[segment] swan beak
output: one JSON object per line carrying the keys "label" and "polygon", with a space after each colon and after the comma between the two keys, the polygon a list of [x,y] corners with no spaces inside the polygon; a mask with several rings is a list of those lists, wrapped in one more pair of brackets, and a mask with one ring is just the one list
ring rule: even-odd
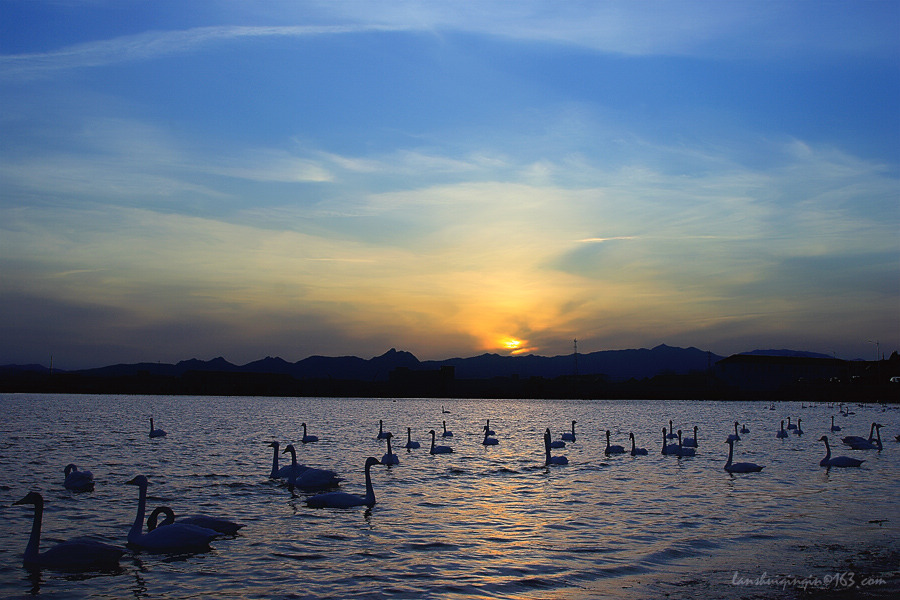
{"label": "swan beak", "polygon": [[138,481],[138,477],[136,477],[132,479],[124,483],[127,485],[139,485]]}

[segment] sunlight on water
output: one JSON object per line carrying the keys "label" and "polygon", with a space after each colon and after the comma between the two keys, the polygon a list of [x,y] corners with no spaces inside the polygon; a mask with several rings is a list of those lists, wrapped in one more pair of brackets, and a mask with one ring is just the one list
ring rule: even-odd
{"label": "sunlight on water", "polygon": [[[864,589],[871,595],[896,591],[900,468],[900,410],[876,406],[854,407],[856,415],[841,416],[837,406],[751,403],[695,402],[218,398],[2,395],[0,513],[5,533],[0,540],[0,595],[14,597],[36,592],[62,597],[377,598],[645,598],[669,595],[698,598],[799,597],[801,586],[759,578],[826,576],[842,571],[883,578]],[[137,509],[137,489],[123,483],[139,473],[150,478],[148,506],[171,505],[179,515],[210,513],[246,524],[239,536],[214,541],[210,552],[175,557],[128,551],[117,573],[74,575],[46,571],[34,578],[20,566],[31,523],[31,510],[11,504],[36,489],[46,500],[42,547],[83,534],[122,546]],[[342,491],[364,494],[364,459],[386,453],[385,441],[376,439],[379,418],[392,431],[400,465],[371,469],[377,504],[371,509],[312,509],[268,477],[274,453],[268,442],[295,443],[300,463],[339,471]],[[670,420],[688,436],[699,426],[699,446],[696,457],[662,456],[662,430]],[[766,465],[762,473],[730,475],[722,469],[728,452],[724,440],[737,420],[751,429],[735,446],[735,460]],[[577,439],[552,453],[567,456],[570,464],[545,467],[542,434],[548,426],[556,440],[575,418]],[[839,435],[867,435],[871,421],[883,422],[883,452],[850,450],[839,442]],[[70,462],[95,473],[95,491],[75,494],[62,487],[64,465]],[[867,459],[861,469],[825,469],[817,466],[825,452],[820,435],[828,434],[835,453]],[[629,431],[648,456],[604,456],[607,428],[612,442],[630,450]],[[443,420],[455,435],[437,441],[454,448],[452,455],[429,455],[430,428],[440,432]],[[776,439],[780,419],[801,417],[805,435]],[[493,447],[480,444],[487,418],[501,443]],[[319,442],[299,444],[303,421]],[[149,416],[168,436],[149,439]],[[405,450],[407,426],[421,449]],[[832,414],[844,430],[837,435],[829,431]]]}

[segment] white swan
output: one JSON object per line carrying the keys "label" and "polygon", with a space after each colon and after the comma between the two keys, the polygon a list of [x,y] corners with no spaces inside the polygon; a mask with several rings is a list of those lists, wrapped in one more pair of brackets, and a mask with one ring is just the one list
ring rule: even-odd
{"label": "white swan", "polygon": [[165,436],[167,435],[167,432],[161,429],[154,428],[154,420],[151,416],[150,421],[150,427],[149,438],[155,438]]}
{"label": "white swan", "polygon": [[678,448],[676,451],[677,456],[682,457],[691,457],[695,456],[696,448],[684,447],[682,441],[682,431],[678,430],[677,434],[679,441]]}
{"label": "white swan", "polygon": [[303,435],[301,439],[301,443],[310,443],[319,441],[318,437],[314,435],[307,435],[307,424],[302,422],[303,431]]}
{"label": "white swan", "polygon": [[[150,532],[159,527],[167,526],[177,523],[193,525],[213,530],[224,535],[235,535],[244,525],[221,518],[202,515],[194,515],[180,518],[176,520],[173,509],[167,506],[160,506],[153,510],[147,520],[147,527]],[[165,518],[160,522],[157,521],[160,514],[164,514]]]}
{"label": "white swan", "polygon": [[776,435],[777,438],[786,438],[789,436],[788,435],[784,427],[784,422],[782,419],[779,432]]}
{"label": "white swan", "polygon": [[669,423],[669,428],[668,430],[669,432],[666,437],[667,439],[671,439],[673,440],[677,438],[677,434],[675,434],[672,420],[670,420]]}
{"label": "white swan", "polygon": [[632,431],[629,436],[631,443],[631,449],[630,453],[632,456],[641,455],[647,455],[648,451],[644,448],[637,448],[635,445],[635,437]]}
{"label": "white swan", "polygon": [[825,443],[826,451],[826,456],[818,463],[823,467],[858,467],[865,461],[844,456],[840,456],[833,458],[831,456],[831,452],[827,436],[823,435],[819,441],[823,441]]}
{"label": "white swan", "polygon": [[397,455],[392,452],[391,440],[393,435],[389,433],[386,439],[387,441],[387,453],[382,456],[381,463],[383,465],[399,465],[399,459]]}
{"label": "white swan", "polygon": [[787,419],[788,423],[787,428],[787,430],[792,430],[797,428],[797,425],[791,423],[791,419],[790,415]]}
{"label": "white swan", "polygon": [[65,467],[64,472],[65,477],[64,482],[64,487],[70,490],[78,492],[92,491],[94,488],[93,474],[89,471],[79,471],[76,465],[70,463]]}
{"label": "white swan", "polygon": [[606,447],[604,451],[605,456],[609,456],[615,454],[621,454],[625,453],[624,447],[620,445],[610,445],[610,437],[611,433],[610,430],[606,430]]}
{"label": "white swan", "polygon": [[31,492],[13,505],[34,505],[34,514],[31,533],[26,548],[23,559],[24,566],[29,569],[47,568],[74,571],[82,571],[116,569],[124,550],[111,545],[83,538],[78,538],[60,543],[43,552],[39,552],[44,501],[42,495],[36,492]]}
{"label": "white swan", "polygon": [[678,448],[678,444],[667,444],[667,431],[665,427],[662,428],[663,441],[661,455],[677,455]]}
{"label": "white swan", "polygon": [[803,431],[801,426],[802,418],[798,418],[797,423],[795,427],[794,432],[796,435],[803,435],[804,431]]}
{"label": "white swan", "polygon": [[683,446],[691,448],[698,448],[698,438],[697,434],[698,430],[698,426],[693,426],[693,438],[685,438],[683,441]]}
{"label": "white swan", "polygon": [[486,421],[486,425],[484,429],[487,433],[487,435],[496,435],[494,430],[490,430],[490,422],[488,418]]}
{"label": "white swan", "polygon": [[750,431],[746,426],[746,424],[743,424],[740,430],[740,433],[745,434],[751,433],[750,432]]}
{"label": "white swan", "polygon": [[492,433],[487,424],[484,428],[484,436],[482,444],[486,446],[491,445],[498,445],[499,442],[497,438],[489,437]]}
{"label": "white swan", "polygon": [[365,505],[371,508],[376,502],[374,491],[372,484],[370,470],[373,465],[379,464],[379,461],[373,457],[368,457],[364,465],[366,494],[362,496],[339,491],[322,493],[307,498],[306,502],[309,507],[316,508],[345,508]]}
{"label": "white swan", "polygon": [[831,426],[830,431],[835,432],[841,431],[841,427],[834,424],[834,417],[832,414],[831,419]]}
{"label": "white swan", "polygon": [[409,450],[412,449],[416,449],[420,448],[420,443],[416,441],[411,441],[411,429],[409,426],[407,429],[408,436],[408,440],[405,446],[405,448]]}
{"label": "white swan", "polygon": [[336,472],[332,470],[314,468],[303,465],[298,465],[296,457],[296,451],[293,445],[289,443],[281,453],[290,453],[292,470],[288,473],[288,487],[292,494],[295,487],[305,491],[315,491],[337,486],[342,479],[338,477]]}
{"label": "white swan", "polygon": [[448,454],[453,452],[453,450],[450,446],[436,445],[435,444],[436,433],[433,429],[429,431],[432,438],[431,443],[430,454]]}
{"label": "white swan", "polygon": [[738,433],[738,424],[739,424],[736,420],[734,423],[734,433],[729,435],[727,439],[729,439],[733,441],[740,441],[741,439]]}
{"label": "white swan", "polygon": [[564,456],[551,456],[551,435],[548,427],[544,435],[545,457],[545,465],[568,465],[568,459]]}
{"label": "white swan", "polygon": [[733,455],[733,448],[734,442],[730,440],[725,440],[729,447],[728,458],[723,468],[730,473],[749,473],[761,471],[764,467],[754,463],[744,462],[732,463]]}
{"label": "white swan", "polygon": [[450,437],[454,436],[452,431],[448,431],[446,427],[446,421],[442,421],[443,428],[442,437]]}
{"label": "white swan", "polygon": [[389,432],[385,432],[383,429],[383,421],[379,419],[379,432],[376,437],[376,439],[387,439],[387,436],[391,433]]}
{"label": "white swan", "polygon": [[292,471],[297,475],[298,475],[307,468],[306,466],[293,464],[279,468],[279,450],[280,444],[276,440],[267,445],[274,448],[272,467],[270,474],[270,478],[275,479],[280,479],[289,478]]}
{"label": "white swan", "polygon": [[566,432],[561,434],[560,439],[564,441],[572,441],[572,442],[576,441],[575,431],[575,427],[576,421],[572,419],[571,426],[571,432]]}
{"label": "white swan", "polygon": [[146,534],[142,532],[146,506],[147,488],[149,483],[146,477],[141,474],[126,483],[130,485],[135,485],[139,487],[139,500],[136,518],[127,536],[128,543],[139,548],[152,551],[167,552],[195,551],[208,549],[210,541],[219,536],[219,532],[199,526],[177,523],[155,529]]}
{"label": "white swan", "polygon": [[875,449],[879,451],[883,450],[882,442],[880,436],[880,429],[884,426],[875,422],[874,427],[875,433],[877,437],[874,443],[868,440],[854,441],[848,444],[852,449],[861,450],[868,450]]}
{"label": "white swan", "polygon": [[846,436],[842,438],[842,442],[847,445],[857,444],[867,442],[872,443],[875,437],[875,433],[876,423],[874,422],[871,424],[869,437],[867,439],[860,436]]}

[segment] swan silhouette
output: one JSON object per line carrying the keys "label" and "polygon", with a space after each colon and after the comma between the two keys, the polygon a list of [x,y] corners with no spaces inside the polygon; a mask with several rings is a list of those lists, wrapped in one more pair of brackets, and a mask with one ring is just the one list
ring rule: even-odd
{"label": "swan silhouette", "polygon": [[31,533],[24,553],[23,564],[27,569],[36,569],[45,568],[69,571],[84,571],[116,569],[124,550],[111,545],[84,538],[78,538],[60,543],[43,552],[39,552],[44,500],[41,494],[36,492],[31,492],[13,505],[22,505],[31,504],[34,508],[34,514]]}
{"label": "swan silhouette", "polygon": [[782,419],[779,432],[776,435],[777,438],[787,438],[788,436],[787,432],[784,427],[784,422]]}
{"label": "swan silhouette", "polygon": [[793,430],[797,428],[797,425],[791,423],[791,419],[790,415],[787,419],[788,423],[787,428],[787,430]]}
{"label": "swan silhouette", "polygon": [[446,410],[445,410],[443,405],[441,405],[441,413],[444,414],[450,414],[450,411]]}
{"label": "swan silhouette", "polygon": [[392,452],[391,440],[393,436],[392,434],[388,433],[386,440],[387,440],[387,453],[383,455],[381,460],[381,464],[386,465],[399,465],[399,459],[397,455]]}
{"label": "swan silhouette", "polygon": [[749,473],[761,471],[764,467],[754,463],[744,462],[732,463],[733,457],[733,448],[734,442],[730,440],[725,440],[729,447],[728,458],[723,468],[730,473]]}
{"label": "swan silhouette", "polygon": [[484,428],[484,436],[482,444],[486,446],[491,445],[498,445],[499,442],[497,438],[489,437],[492,433],[487,424]]}
{"label": "swan silhouette", "polygon": [[677,439],[677,434],[675,434],[672,420],[670,420],[669,423],[668,435],[665,437],[668,439],[673,439],[671,440]]}
{"label": "swan silhouette", "polygon": [[420,448],[420,443],[416,441],[411,441],[411,429],[409,426],[407,429],[408,436],[408,440],[405,446],[405,448],[409,450],[412,449],[416,449]]}
{"label": "swan silhouette", "polygon": [[803,435],[803,431],[801,427],[802,418],[798,418],[797,423],[793,432],[797,435]]}
{"label": "swan silhouette", "polygon": [[823,435],[819,440],[825,442],[826,452],[826,456],[818,463],[823,467],[858,467],[865,461],[844,456],[831,457],[831,452],[827,436]]}
{"label": "swan silhouette", "polygon": [[301,439],[301,443],[310,443],[319,441],[318,437],[314,435],[307,435],[307,424],[302,422],[303,431],[303,435]]}
{"label": "swan silhouette", "polygon": [[[153,510],[147,520],[147,527],[150,532],[159,527],[167,526],[177,523],[192,525],[209,529],[225,535],[235,535],[244,525],[230,521],[226,519],[201,515],[195,515],[187,517],[183,517],[176,520],[174,510],[167,506],[160,506]],[[158,518],[161,513],[166,517],[159,523]]]}
{"label": "swan silhouette", "polygon": [[289,465],[279,468],[279,449],[280,445],[278,441],[273,441],[268,446],[274,448],[272,467],[270,478],[275,479],[282,479],[289,478],[292,472],[298,475],[308,468],[303,465],[299,465],[295,464]]}
{"label": "swan silhouette", "polygon": [[739,424],[736,420],[734,423],[734,433],[729,435],[727,439],[729,439],[733,441],[740,441],[741,439],[738,433],[738,424]]}
{"label": "swan silhouette", "polygon": [[178,523],[157,528],[145,534],[142,532],[146,505],[148,480],[144,475],[139,475],[125,484],[139,486],[139,500],[136,518],[127,536],[128,544],[148,551],[167,552],[202,551],[208,549],[210,541],[219,536],[219,532],[206,528],[193,525]]}
{"label": "swan silhouette", "polygon": [[491,420],[487,419],[485,428],[484,428],[487,433],[487,435],[495,435],[495,431],[490,429],[490,421]]}
{"label": "swan silhouette", "polygon": [[662,430],[663,439],[661,455],[677,455],[678,449],[678,444],[667,444],[667,431],[665,427],[663,427]]}
{"label": "swan silhouette", "polygon": [[64,470],[64,487],[70,490],[78,492],[92,491],[94,488],[93,474],[89,471],[79,471],[76,465],[69,463]]}
{"label": "swan silhouette", "polygon": [[743,424],[740,430],[740,433],[745,434],[751,433],[750,432],[750,431],[746,426],[746,424]]}
{"label": "swan silhouette", "polygon": [[854,441],[848,444],[852,449],[861,450],[866,450],[875,449],[879,451],[883,450],[882,442],[880,436],[880,429],[884,426],[875,422],[874,427],[875,433],[877,437],[874,443],[870,440]]}
{"label": "swan silhouette", "polygon": [[449,446],[435,445],[436,433],[433,429],[429,431],[432,438],[431,443],[430,454],[448,454],[453,452],[453,449]]}
{"label": "swan silhouette", "polygon": [[446,421],[442,421],[443,428],[442,437],[450,437],[454,436],[452,431],[448,431],[446,427]]}
{"label": "swan silhouette", "polygon": [[630,453],[632,456],[641,455],[647,455],[648,451],[644,448],[637,448],[635,445],[635,437],[632,431],[629,436],[631,443],[631,449]]}
{"label": "swan silhouette", "polygon": [[867,449],[865,448],[857,448],[857,446],[865,446],[869,444],[872,444],[875,438],[876,428],[880,428],[879,424],[872,422],[870,429],[870,433],[868,439],[858,436],[846,436],[841,439],[843,443],[855,449]]}
{"label": "swan silhouette", "polygon": [[550,443],[551,448],[555,449],[559,449],[566,448],[566,442],[560,439],[561,440],[551,440],[551,445]]}
{"label": "swan silhouette", "polygon": [[568,459],[564,456],[551,456],[551,435],[548,427],[544,434],[545,458],[545,465],[568,465]]}
{"label": "swan silhouette", "polygon": [[305,491],[315,491],[337,486],[342,479],[338,477],[336,472],[332,470],[314,468],[297,464],[296,453],[295,447],[289,443],[281,453],[290,453],[292,470],[288,473],[288,487],[292,494],[295,487]]}
{"label": "swan silhouette", "polygon": [[832,414],[831,419],[831,426],[830,431],[835,432],[841,431],[841,427],[834,424],[834,417]]}
{"label": "swan silhouette", "polygon": [[682,457],[691,457],[695,456],[696,448],[684,447],[682,441],[682,431],[678,430],[677,434],[679,442],[678,447],[676,451],[677,456]]}
{"label": "swan silhouette", "polygon": [[390,432],[385,432],[383,429],[383,421],[379,419],[379,432],[376,437],[376,439],[386,439]]}
{"label": "swan silhouette", "polygon": [[575,431],[575,427],[576,421],[572,419],[571,426],[571,432],[566,432],[561,434],[560,439],[564,441],[572,441],[572,442],[576,441]]}
{"label": "swan silhouette", "polygon": [[698,448],[698,435],[697,437],[698,427],[694,425],[693,430],[693,438],[684,438],[683,443],[684,447],[694,448]]}
{"label": "swan silhouette", "polygon": [[161,429],[154,428],[154,420],[151,416],[150,421],[150,426],[149,437],[152,438],[162,437],[167,435],[167,432]]}
{"label": "swan silhouette", "polygon": [[606,430],[606,446],[604,452],[605,455],[608,456],[615,454],[621,454],[625,453],[624,447],[620,445],[610,445],[610,438],[611,432],[608,430]]}
{"label": "swan silhouette", "polygon": [[361,496],[340,491],[328,492],[317,494],[306,499],[307,506],[314,508],[346,508],[365,505],[371,508],[376,502],[374,491],[372,484],[370,471],[372,466],[380,463],[375,457],[368,457],[364,465],[366,494]]}

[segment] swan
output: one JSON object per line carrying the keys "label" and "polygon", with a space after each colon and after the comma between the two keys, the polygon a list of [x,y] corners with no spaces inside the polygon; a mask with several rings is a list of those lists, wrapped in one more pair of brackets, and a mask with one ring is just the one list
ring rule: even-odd
{"label": "swan", "polygon": [[497,438],[488,437],[492,433],[487,425],[484,428],[484,438],[482,444],[486,446],[491,445],[498,445],[499,442]]}
{"label": "swan", "polygon": [[296,487],[306,491],[315,491],[337,486],[342,479],[338,477],[336,472],[332,470],[313,468],[297,464],[295,447],[289,443],[281,453],[291,453],[291,464],[292,470],[288,475],[288,485],[289,489],[293,494],[293,488]]}
{"label": "swan", "polygon": [[632,431],[629,436],[631,443],[631,449],[630,453],[632,456],[641,455],[647,455],[648,451],[644,448],[637,448],[635,445],[635,437]]}
{"label": "swan", "polygon": [[64,472],[65,477],[64,482],[64,487],[70,490],[78,492],[92,491],[94,488],[93,474],[89,471],[79,471],[76,465],[70,463],[65,467]]}
{"label": "swan", "polygon": [[667,434],[666,438],[668,439],[672,439],[673,440],[677,438],[677,434],[674,433],[673,423],[671,419],[669,422],[668,436]]}
{"label": "swan", "polygon": [[151,416],[150,421],[150,428],[149,437],[152,438],[166,436],[167,432],[161,429],[154,428],[154,420]]}
{"label": "swan", "polygon": [[787,419],[788,423],[787,428],[787,430],[792,430],[797,428],[797,425],[791,423],[791,419],[790,415]]}
{"label": "swan", "polygon": [[409,450],[412,449],[416,449],[420,448],[420,443],[416,441],[411,441],[411,429],[409,426],[407,429],[408,436],[408,440],[405,446],[405,448]]}
{"label": "swan", "polygon": [[272,467],[270,475],[270,479],[278,479],[289,478],[292,471],[298,475],[308,468],[303,465],[289,465],[279,468],[279,450],[280,444],[276,440],[267,445],[274,448]]}
{"label": "swan", "polygon": [[738,433],[738,424],[739,424],[736,420],[734,423],[734,434],[730,434],[727,438],[733,441],[740,441],[741,439]]}
{"label": "swan", "polygon": [[548,427],[544,434],[545,458],[545,465],[568,465],[568,459],[564,456],[551,456],[551,435]]}
{"label": "swan", "polygon": [[698,427],[694,425],[693,429],[693,433],[694,437],[692,438],[685,438],[683,441],[683,446],[691,448],[698,448],[698,437],[697,435]]}
{"label": "swan", "polygon": [[329,492],[318,494],[307,498],[306,502],[309,507],[316,508],[345,508],[364,505],[370,508],[376,503],[374,491],[372,484],[370,470],[373,465],[379,464],[379,461],[373,457],[368,457],[364,465],[366,494],[362,496],[339,491]]}
{"label": "swan", "polygon": [[[150,532],[158,527],[167,526],[177,523],[193,525],[213,530],[224,535],[235,535],[244,525],[221,518],[199,515],[179,518],[176,522],[174,511],[169,506],[161,506],[153,510],[147,520],[147,527]],[[158,524],[158,515],[164,514],[165,518]]]}
{"label": "swan", "polygon": [[746,426],[746,424],[743,424],[740,430],[740,433],[745,434],[751,433],[750,432],[750,431]]}
{"label": "swan", "polygon": [[677,454],[678,448],[678,444],[667,444],[667,431],[665,427],[662,428],[663,441],[661,455],[673,455]]}
{"label": "swan", "polygon": [[149,551],[171,552],[205,550],[209,548],[210,541],[219,536],[219,532],[206,528],[193,525],[178,523],[156,528],[146,534],[142,533],[144,515],[146,507],[147,488],[149,484],[147,476],[139,475],[125,484],[139,486],[139,500],[136,518],[128,534],[127,539],[129,544]]}
{"label": "swan", "polygon": [[303,435],[301,439],[301,443],[310,443],[319,441],[318,437],[314,435],[307,435],[307,424],[302,422],[303,431]]}
{"label": "swan", "polygon": [[575,427],[576,421],[572,419],[571,426],[571,432],[566,432],[561,434],[560,439],[564,441],[572,441],[572,442],[576,441],[575,431]]}
{"label": "swan", "polygon": [[441,405],[441,413],[444,414],[450,414],[450,411],[446,410],[445,410],[443,405]]}
{"label": "swan", "polygon": [[438,445],[437,447],[435,444],[435,440],[436,434],[433,429],[429,431],[432,438],[431,443],[430,454],[448,454],[453,452],[453,449],[449,446]]}
{"label": "swan", "polygon": [[383,427],[383,421],[379,419],[379,432],[376,437],[376,439],[386,439],[390,432],[384,432]]}
{"label": "swan", "polygon": [[797,423],[793,432],[797,435],[803,435],[803,431],[801,427],[802,418],[798,418]]}
{"label": "swan", "polygon": [[819,462],[820,466],[827,467],[858,467],[865,461],[844,456],[839,456],[831,459],[831,452],[827,436],[823,435],[819,440],[825,442],[826,452],[826,456]]}
{"label": "swan", "polygon": [[34,514],[31,533],[24,553],[23,564],[28,569],[48,568],[72,571],[80,571],[116,569],[124,550],[111,545],[84,538],[78,538],[62,542],[43,552],[39,552],[44,500],[41,494],[36,492],[31,492],[13,505],[23,505],[30,504],[34,506]]}
{"label": "swan", "polygon": [[443,428],[442,437],[451,437],[453,436],[453,432],[446,429],[446,421],[442,421]]}
{"label": "swan", "polygon": [[615,454],[621,454],[625,453],[624,447],[620,445],[610,445],[610,438],[611,432],[608,430],[606,430],[606,447],[604,451],[605,456],[609,456]]}
{"label": "swan", "polygon": [[860,441],[854,441],[848,444],[852,449],[861,450],[877,449],[880,452],[883,448],[880,436],[880,429],[884,426],[875,422],[874,428],[877,438],[874,443],[866,440]]}
{"label": "swan", "polygon": [[730,440],[726,440],[726,442],[729,446],[728,458],[723,468],[730,473],[749,473],[761,471],[764,467],[754,463],[744,462],[732,463],[733,455],[733,446],[734,442]]}
{"label": "swan", "polygon": [[682,457],[694,457],[696,452],[695,448],[684,447],[682,441],[682,431],[678,430],[677,434],[679,441],[678,448],[676,451],[677,456]]}
{"label": "swan", "polygon": [[831,419],[831,428],[830,428],[832,432],[836,432],[841,431],[841,427],[834,424],[834,417],[832,414]]}
{"label": "swan", "polygon": [[876,423],[874,421],[870,428],[870,433],[868,439],[864,438],[860,436],[846,436],[841,439],[844,444],[851,445],[856,443],[867,442],[871,442],[874,440]]}
{"label": "swan", "polygon": [[485,428],[484,428],[487,433],[487,435],[496,435],[494,430],[490,430],[490,424],[489,419],[487,419]]}
{"label": "swan", "polygon": [[399,465],[399,459],[397,455],[392,452],[391,441],[393,435],[389,433],[387,437],[387,453],[383,455],[381,460],[381,464],[386,465]]}
{"label": "swan", "polygon": [[777,438],[786,438],[789,436],[788,435],[784,427],[784,422],[782,419],[779,432],[776,435]]}
{"label": "swan", "polygon": [[565,442],[561,440],[555,440],[551,441],[551,448],[558,449],[566,448],[566,442]]}

